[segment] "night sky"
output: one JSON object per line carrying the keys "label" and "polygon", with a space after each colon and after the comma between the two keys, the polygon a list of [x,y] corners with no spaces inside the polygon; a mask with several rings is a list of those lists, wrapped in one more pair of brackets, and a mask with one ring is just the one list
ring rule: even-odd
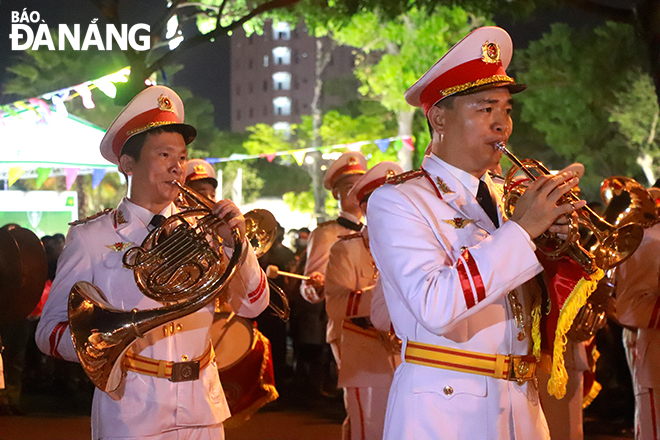
{"label": "night sky", "polygon": [[[195,95],[209,98],[214,104],[216,111],[215,124],[221,129],[228,129],[230,109],[229,72],[229,44],[228,39],[200,45],[180,56],[176,63],[184,64],[185,68],[171,79],[173,86],[183,86],[192,90]],[[0,0],[0,103],[8,103],[11,97],[3,96],[1,86],[7,74],[6,67],[14,62],[18,52],[12,51],[9,36],[11,29],[11,11],[22,11],[24,7],[29,11],[38,11],[42,19],[51,25],[80,23],[83,30],[95,18],[99,18],[100,28],[104,28],[101,12],[88,0]],[[523,48],[527,46],[527,42],[538,38],[549,29],[550,23],[558,21],[568,22],[577,26],[591,26],[599,23],[598,18],[573,10],[538,11],[531,21],[517,23],[506,17],[496,17],[497,24],[505,28],[511,34],[515,48]],[[151,24],[165,8],[165,0],[125,0],[121,4],[120,16],[123,22],[128,24],[141,23]],[[628,3],[630,0],[600,0],[618,3]],[[63,88],[74,84],[62,84]]]}

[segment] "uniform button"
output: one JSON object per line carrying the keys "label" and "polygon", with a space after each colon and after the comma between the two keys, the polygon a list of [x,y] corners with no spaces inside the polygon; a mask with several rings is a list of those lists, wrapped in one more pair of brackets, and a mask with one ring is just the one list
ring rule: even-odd
{"label": "uniform button", "polygon": [[179,331],[181,331],[183,327],[182,326],[181,324],[177,324],[176,326],[176,330]]}
{"label": "uniform button", "polygon": [[187,355],[183,355],[181,358],[183,362],[185,362],[189,360],[189,357]]}
{"label": "uniform button", "polygon": [[445,386],[443,389],[444,394],[449,396],[453,394],[453,388],[450,386]]}

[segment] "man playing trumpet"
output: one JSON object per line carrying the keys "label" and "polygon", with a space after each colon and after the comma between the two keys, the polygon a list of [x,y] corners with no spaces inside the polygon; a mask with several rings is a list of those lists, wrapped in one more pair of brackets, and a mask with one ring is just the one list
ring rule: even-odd
{"label": "man playing trumpet", "polygon": [[570,172],[541,176],[529,186],[517,202],[514,214],[508,219],[503,216],[501,189],[493,183],[487,172],[498,164],[501,154],[497,144],[506,143],[512,131],[512,94],[525,89],[505,72],[512,55],[512,41],[504,30],[494,27],[478,28],[458,43],[405,93],[407,103],[424,109],[432,133],[431,154],[424,158],[422,170],[405,173],[374,192],[369,200],[367,218],[369,226],[371,251],[380,274],[383,290],[396,334],[402,341],[403,363],[397,368],[389,396],[383,439],[549,439],[548,427],[539,403],[535,377],[536,359],[531,354],[531,293],[526,284],[542,271],[532,240],[544,232],[567,233],[567,226],[554,224],[556,219],[584,206],[584,201],[557,205],[558,200],[578,184],[578,179]]}
{"label": "man playing trumpet", "polygon": [[[129,310],[156,309],[164,305],[143,295],[136,285],[133,272],[123,266],[122,260],[127,249],[140,245],[149,232],[178,210],[173,202],[180,192],[171,182],[184,183],[187,157],[187,145],[197,136],[194,128],[183,123],[184,111],[180,98],[167,87],[155,86],[142,91],[124,109],[111,125],[101,143],[101,154],[129,178],[128,194],[116,208],[78,222],[70,228],[65,246],[59,261],[57,273],[36,334],[37,344],[44,353],[71,361],[78,361],[67,319],[67,299],[74,283],[84,281],[95,284],[105,295],[108,303],[116,309]],[[201,309],[154,329],[135,341],[121,361],[125,377],[117,389],[111,393],[95,390],[92,409],[92,439],[156,437],[160,439],[201,438],[215,439],[224,437],[222,423],[230,414],[219,379],[210,341],[210,328],[213,321],[214,306],[213,301]],[[268,304],[268,286],[265,276],[245,238],[245,220],[236,205],[228,199],[213,205],[212,214],[227,222],[228,228],[237,228],[249,252],[229,286],[228,302],[237,314],[249,317],[257,316]],[[198,366],[198,378],[184,381],[174,373],[193,369]]]}

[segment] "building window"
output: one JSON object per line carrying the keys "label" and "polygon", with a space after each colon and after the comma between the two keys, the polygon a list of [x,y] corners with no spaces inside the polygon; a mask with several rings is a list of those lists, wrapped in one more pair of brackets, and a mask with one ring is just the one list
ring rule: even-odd
{"label": "building window", "polygon": [[274,90],[291,90],[291,74],[288,72],[277,72],[272,75],[273,81],[273,86]]}
{"label": "building window", "polygon": [[279,23],[274,23],[272,28],[273,32],[273,40],[289,40],[291,35],[290,24],[283,22],[277,22]]}
{"label": "building window", "polygon": [[291,102],[290,98],[286,97],[278,97],[273,100],[273,106],[275,115],[286,116],[290,115],[291,111]]}
{"label": "building window", "polygon": [[264,67],[268,67],[269,63],[269,55],[264,55]]}
{"label": "building window", "polygon": [[291,133],[291,127],[289,123],[285,122],[279,122],[272,125],[275,132],[282,134],[285,138],[286,140],[290,139]]}
{"label": "building window", "polygon": [[276,65],[290,65],[291,61],[291,49],[287,47],[280,46],[273,49],[272,52],[274,63]]}

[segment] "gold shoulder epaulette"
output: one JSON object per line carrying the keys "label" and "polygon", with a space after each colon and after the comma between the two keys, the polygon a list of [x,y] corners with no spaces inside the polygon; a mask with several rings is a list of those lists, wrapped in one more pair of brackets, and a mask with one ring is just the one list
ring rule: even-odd
{"label": "gold shoulder epaulette", "polygon": [[102,216],[109,213],[114,210],[111,208],[107,208],[97,213],[83,219],[81,219],[68,223],[68,225],[73,226],[74,226],[86,223],[94,219]]}
{"label": "gold shoulder epaulette", "polygon": [[341,240],[348,240],[356,238],[360,238],[362,237],[362,233],[360,232],[356,232],[354,233],[349,234],[345,235],[342,235],[338,236],[338,239]]}
{"label": "gold shoulder epaulette", "polygon": [[335,220],[331,220],[324,222],[321,223],[317,225],[317,228],[322,227],[329,226],[337,223],[336,218]]}
{"label": "gold shoulder epaulette", "polygon": [[404,182],[422,177],[424,174],[424,170],[414,170],[406,172],[388,178],[385,182],[387,184],[392,184],[396,185]]}

